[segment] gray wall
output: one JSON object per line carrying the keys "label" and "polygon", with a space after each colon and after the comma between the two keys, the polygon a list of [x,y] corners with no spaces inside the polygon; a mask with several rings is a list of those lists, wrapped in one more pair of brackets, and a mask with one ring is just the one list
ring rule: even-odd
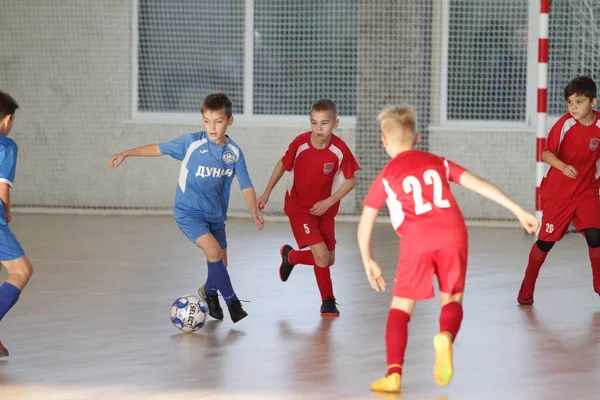
{"label": "gray wall", "polygon": [[[363,198],[368,189],[368,185],[388,160],[381,145],[376,117],[382,107],[392,104],[412,104],[418,115],[418,129],[422,136],[420,148],[446,157],[499,185],[508,194],[532,212],[535,206],[535,133],[531,130],[523,132],[508,130],[499,123],[495,131],[478,130],[472,127],[461,129],[440,126],[441,66],[442,61],[441,2],[432,0],[422,1],[411,0],[370,2],[365,0],[360,2],[358,51],[359,63],[358,84],[357,149],[363,168],[357,193],[357,201]],[[467,218],[475,220],[495,220],[512,218],[511,214],[499,206],[457,186],[453,186],[453,191]]]}
{"label": "gray wall", "polygon": [[[167,140],[183,133],[198,130],[199,126],[149,124],[131,121],[132,6],[130,0],[4,0],[0,14],[0,36],[3,50],[0,60],[0,87],[14,95],[21,105],[12,136],[21,148],[13,199],[14,204],[48,206],[146,208],[170,209],[177,179],[178,163],[170,159],[130,159],[121,169],[113,170],[106,166],[107,157],[121,149]],[[434,152],[445,155],[498,183],[528,209],[533,209],[535,134],[522,132],[457,132],[428,128],[439,123],[439,4],[428,1],[407,0],[402,2],[387,0],[374,5],[366,1],[359,1],[357,127],[343,126],[337,131],[356,153],[362,168],[357,189],[343,202],[342,213],[355,214],[371,180],[387,160],[380,143],[375,116],[384,104],[411,103],[419,110],[420,128],[424,135],[423,146]],[[252,178],[260,195],[275,163],[295,135],[309,129],[308,115],[304,126],[254,126],[234,125],[229,133],[244,149]],[[466,215],[472,218],[506,218],[508,213],[474,195],[455,190]],[[281,211],[285,182],[272,197],[270,212]],[[231,212],[246,211],[242,196],[232,191]]]}
{"label": "gray wall", "polygon": [[394,104],[411,104],[419,114],[418,127],[422,135],[421,148],[427,148],[428,140],[429,106],[429,95],[428,84],[431,73],[429,69],[430,31],[427,27],[430,21],[432,9],[428,1],[407,0],[400,3],[392,0],[376,2],[359,1],[359,18],[357,100],[357,151],[363,170],[360,176],[357,192],[359,200],[365,197],[371,182],[388,160],[381,143],[379,127],[376,117],[383,107]]}
{"label": "gray wall", "polygon": [[[172,204],[179,168],[177,161],[165,157],[158,159],[130,159],[117,170],[109,169],[105,162],[111,154],[127,148],[168,140],[184,133],[202,129],[196,125],[168,125],[135,123],[131,121],[131,97],[132,93],[131,0],[30,0],[26,1],[10,0],[4,2],[0,14],[0,35],[3,51],[0,72],[1,87],[12,94],[21,105],[12,135],[20,147],[19,161],[13,195],[13,204],[32,206],[155,208],[169,210]],[[275,164],[295,135],[310,129],[308,115],[304,124],[296,127],[258,127],[234,125],[228,133],[244,150],[252,178],[259,194],[264,188]],[[271,198],[269,212],[281,212],[286,176]],[[234,189],[230,205],[233,213],[246,210],[243,198]],[[341,126],[337,133],[353,147],[354,127]],[[340,210],[348,214],[354,211],[353,193]]]}

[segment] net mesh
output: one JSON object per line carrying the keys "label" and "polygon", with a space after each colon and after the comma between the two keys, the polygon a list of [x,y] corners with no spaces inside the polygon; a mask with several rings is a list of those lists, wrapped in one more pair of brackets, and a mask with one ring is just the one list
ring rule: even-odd
{"label": "net mesh", "polygon": [[[356,117],[342,122],[337,132],[350,146],[361,164],[357,187],[342,204],[341,213],[354,218],[373,178],[388,160],[380,142],[376,114],[388,104],[412,104],[418,115],[419,147],[448,157],[494,182],[529,210],[534,210],[535,176],[535,129],[527,124],[535,120],[535,63],[528,54],[536,54],[537,1],[453,0],[316,1],[254,0],[252,31],[245,25],[248,4],[243,0],[205,2],[145,0],[119,1],[4,0],[0,18],[0,33],[3,40],[2,88],[15,96],[21,105],[12,135],[21,147],[12,201],[15,206],[51,210],[56,207],[90,210],[155,210],[170,212],[179,169],[178,163],[167,158],[127,160],[119,170],[108,169],[105,161],[111,154],[127,148],[169,140],[183,133],[201,130],[199,104],[205,94],[222,90],[231,96],[237,118],[228,133],[242,148],[259,195],[267,184],[272,168],[296,135],[310,128],[307,112],[313,100],[326,96],[337,102],[342,116]],[[600,80],[600,3],[592,0],[554,0],[551,7],[549,80],[550,114],[563,113],[562,88],[571,77],[584,73]],[[454,191],[468,220],[497,224],[511,218],[507,211],[457,187]],[[282,181],[271,198],[267,212],[274,215],[282,212],[285,185]],[[246,213],[243,197],[232,191],[231,214]],[[252,75],[246,69],[247,43],[252,43]],[[249,115],[248,99],[252,101],[253,118]]]}
{"label": "net mesh", "polygon": [[528,4],[524,2],[511,2],[510,6],[502,2],[451,1],[449,5],[448,28],[448,120],[492,120],[525,121],[526,114],[527,51]]}
{"label": "net mesh", "polygon": [[340,115],[353,117],[356,113],[356,70],[357,6],[356,1],[338,0],[324,2],[319,0],[295,1],[264,0],[255,2],[254,17],[255,44],[254,49],[254,99],[253,110],[255,114],[272,115],[306,115],[311,103],[325,96],[337,102]]}
{"label": "net mesh", "polygon": [[565,111],[563,90],[568,80],[578,75],[587,75],[595,79],[598,85],[600,77],[600,42],[598,38],[600,34],[600,2],[593,0],[555,0],[551,2],[550,26],[548,86],[549,90],[548,111],[551,115],[562,115]]}
{"label": "net mesh", "polygon": [[138,17],[139,44],[138,49],[139,74],[138,79],[139,112],[197,112],[200,99],[207,94],[217,91],[224,91],[232,98],[235,113],[243,113],[244,30],[244,18],[245,6],[243,0],[229,0],[212,2],[168,1],[139,0]]}

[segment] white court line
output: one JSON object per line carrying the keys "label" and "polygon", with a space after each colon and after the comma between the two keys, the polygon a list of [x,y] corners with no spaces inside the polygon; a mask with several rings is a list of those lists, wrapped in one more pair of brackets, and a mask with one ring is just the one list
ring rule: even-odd
{"label": "white court line", "polygon": [[105,265],[127,267],[139,267],[160,268],[164,268],[167,264],[161,264],[139,263],[141,264],[133,263],[122,263],[110,261],[104,261],[82,260],[69,260],[51,259],[33,258],[29,257],[32,263],[38,262],[45,263],[50,263],[73,264],[78,264],[99,265],[97,264]]}
{"label": "white court line", "polygon": [[[0,389],[0,399],[5,400],[37,400],[41,399],[48,400],[65,400],[69,399],[86,400],[105,400],[109,398],[113,400],[156,400],[189,399],[218,400],[280,400],[284,398],[288,400],[311,400],[319,397],[315,393],[295,394],[285,393],[269,394],[265,393],[247,394],[223,391],[215,389],[211,390],[202,389],[192,390],[142,390],[119,387],[95,387],[91,388],[58,386],[2,385]],[[365,396],[357,397],[353,396],[344,396],[339,398],[349,400],[371,397]]]}

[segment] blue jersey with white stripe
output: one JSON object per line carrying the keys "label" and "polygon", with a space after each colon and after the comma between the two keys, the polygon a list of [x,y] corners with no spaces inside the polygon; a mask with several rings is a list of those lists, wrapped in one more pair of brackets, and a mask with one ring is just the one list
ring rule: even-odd
{"label": "blue jersey with white stripe", "polygon": [[159,144],[161,153],[182,161],[174,204],[174,218],[194,214],[203,216],[208,222],[222,222],[226,220],[230,194],[230,188],[235,175],[242,190],[252,187],[252,185],[245,162],[244,156],[239,146],[229,138],[224,146],[217,145],[208,138],[205,131],[183,135],[171,141]]}
{"label": "blue jersey with white stripe", "polygon": [[[0,182],[6,183],[12,188],[15,177],[17,160],[18,147],[15,141],[10,138],[0,135]],[[6,214],[4,206],[2,202],[0,202],[0,224],[5,225],[7,224],[6,219]]]}

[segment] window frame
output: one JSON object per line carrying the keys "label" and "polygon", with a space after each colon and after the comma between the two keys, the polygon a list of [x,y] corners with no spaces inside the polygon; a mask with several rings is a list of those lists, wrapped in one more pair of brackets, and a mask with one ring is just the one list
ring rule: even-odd
{"label": "window frame", "polygon": [[[243,113],[234,115],[236,125],[249,126],[262,126],[295,127],[306,125],[309,121],[309,115],[280,115],[253,114],[254,89],[254,0],[245,0],[244,53],[244,77],[243,89],[244,109]],[[139,111],[139,60],[138,56],[139,42],[139,0],[132,0],[132,43],[131,90],[131,122],[145,124],[186,125],[195,125],[202,124],[203,120],[199,112],[159,112]],[[340,127],[355,129],[356,125],[356,116],[339,116]]]}
{"label": "window frame", "polygon": [[538,62],[537,55],[539,18],[536,18],[538,14],[538,0],[528,0],[528,29],[527,52],[526,104],[525,119],[521,121],[512,121],[485,119],[476,120],[448,119],[448,77],[450,8],[450,0],[442,2],[441,58],[440,97],[439,109],[440,113],[440,126],[452,130],[463,129],[471,131],[477,130],[482,131],[529,131],[537,125],[537,104]]}

